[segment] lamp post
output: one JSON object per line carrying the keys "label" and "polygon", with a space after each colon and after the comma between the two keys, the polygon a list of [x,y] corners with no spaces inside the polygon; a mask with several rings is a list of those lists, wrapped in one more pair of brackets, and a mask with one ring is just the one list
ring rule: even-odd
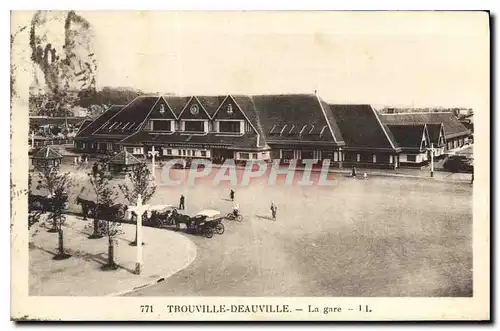
{"label": "lamp post", "polygon": [[155,179],[155,158],[159,153],[160,152],[156,151],[154,146],[153,145],[151,151],[148,151],[148,156],[149,154],[152,158],[152,178]]}
{"label": "lamp post", "polygon": [[135,270],[135,274],[140,275],[142,268],[142,240],[142,217],[149,207],[149,205],[142,205],[142,197],[139,193],[137,200],[136,206],[129,207],[128,209],[133,212],[137,215],[137,256]]}

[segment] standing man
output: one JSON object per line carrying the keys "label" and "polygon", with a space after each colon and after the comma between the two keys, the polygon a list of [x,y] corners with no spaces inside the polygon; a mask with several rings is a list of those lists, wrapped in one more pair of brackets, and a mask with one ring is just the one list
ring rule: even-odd
{"label": "standing man", "polygon": [[276,221],[277,206],[273,203],[275,202],[271,202],[271,206],[270,208],[272,213],[272,217],[273,221]]}
{"label": "standing man", "polygon": [[230,193],[230,197],[231,201],[234,201],[234,196],[235,192],[231,189]]}
{"label": "standing man", "polygon": [[184,210],[185,206],[185,198],[182,194],[180,197],[179,210]]}
{"label": "standing man", "polygon": [[356,168],[354,165],[352,168],[352,177],[356,177]]}

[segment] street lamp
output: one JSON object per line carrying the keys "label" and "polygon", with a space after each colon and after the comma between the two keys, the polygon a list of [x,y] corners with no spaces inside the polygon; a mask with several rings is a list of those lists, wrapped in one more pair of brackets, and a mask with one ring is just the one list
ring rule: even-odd
{"label": "street lamp", "polygon": [[160,152],[156,151],[154,146],[151,147],[153,148],[149,151],[148,152],[148,156],[149,154],[152,158],[152,177],[154,180],[155,176],[155,158],[159,153]]}

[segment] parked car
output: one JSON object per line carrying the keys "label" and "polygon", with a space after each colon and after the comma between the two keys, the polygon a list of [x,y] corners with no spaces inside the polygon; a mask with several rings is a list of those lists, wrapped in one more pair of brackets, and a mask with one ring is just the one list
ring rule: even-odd
{"label": "parked car", "polygon": [[472,173],[473,171],[473,158],[469,157],[465,155],[450,155],[446,160],[443,165],[444,169],[455,173],[460,172],[465,172]]}

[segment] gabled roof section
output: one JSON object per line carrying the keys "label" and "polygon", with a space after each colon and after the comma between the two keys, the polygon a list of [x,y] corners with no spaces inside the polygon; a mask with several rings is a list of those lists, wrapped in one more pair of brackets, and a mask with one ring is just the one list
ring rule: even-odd
{"label": "gabled roof section", "polygon": [[406,149],[416,149],[420,150],[421,148],[422,139],[427,133],[425,124],[418,124],[414,125],[388,125],[389,130],[390,130],[395,138],[397,143],[401,148]]}
{"label": "gabled roof section", "polygon": [[170,108],[174,113],[177,118],[178,118],[180,114],[188,102],[191,98],[192,97],[187,96],[165,96],[162,98],[166,101]]}
{"label": "gabled roof section", "polygon": [[[248,120],[248,110],[246,113],[242,108],[247,101],[251,100],[247,95],[245,100],[245,96],[233,96],[227,95],[221,103],[213,115],[212,119],[217,120]],[[242,104],[241,106],[236,102],[235,97],[239,98]]]}
{"label": "gabled roof section", "polygon": [[32,158],[37,159],[45,159],[47,160],[60,159],[64,157],[58,152],[52,148],[50,147],[44,147],[35,153],[32,157]]}
{"label": "gabled roof section", "polygon": [[157,96],[140,96],[135,99],[109,120],[102,126],[94,132],[94,134],[101,135],[129,135],[139,130],[151,112],[153,108],[161,98]]}
{"label": "gabled roof section", "polygon": [[[198,119],[200,120],[211,119],[210,115],[198,98],[197,96],[192,96],[186,104],[178,116],[178,119]],[[197,108],[196,109],[196,113],[192,113],[193,107]]]}
{"label": "gabled roof section", "polygon": [[164,98],[165,97],[160,97],[160,98],[153,108],[151,113],[149,117],[151,119],[176,119],[176,115],[175,114],[169,105]]}
{"label": "gabled roof section", "polygon": [[392,134],[388,128],[382,124],[375,109],[370,105],[364,104],[354,105],[356,104],[328,104],[341,132],[347,148],[367,148],[375,150],[382,150],[399,151],[400,149]]}
{"label": "gabled roof section", "polygon": [[440,124],[427,124],[427,128],[430,142],[434,144],[435,146],[439,146],[440,145],[440,141],[439,140],[440,136],[445,137],[443,124],[442,123]]}
{"label": "gabled roof section", "polygon": [[142,162],[130,153],[125,150],[119,153],[109,160],[108,163],[122,165],[132,165],[139,164]]}
{"label": "gabled roof section", "polygon": [[404,113],[388,114],[380,115],[385,124],[403,125],[426,124],[443,124],[446,139],[453,138],[459,136],[470,134],[470,131],[450,112],[415,112],[411,113]]}
{"label": "gabled roof section", "polygon": [[268,143],[320,143],[328,143],[334,145],[343,145],[332,134],[332,130],[323,130],[324,126],[329,126],[321,103],[315,94],[292,94],[290,95],[257,95],[250,97],[254,102],[258,118],[259,118]]}
{"label": "gabled roof section", "polygon": [[125,107],[126,106],[120,105],[113,105],[107,109],[104,113],[99,116],[89,124],[84,127],[80,130],[78,132],[75,138],[87,138],[94,134],[92,133],[98,129]]}

